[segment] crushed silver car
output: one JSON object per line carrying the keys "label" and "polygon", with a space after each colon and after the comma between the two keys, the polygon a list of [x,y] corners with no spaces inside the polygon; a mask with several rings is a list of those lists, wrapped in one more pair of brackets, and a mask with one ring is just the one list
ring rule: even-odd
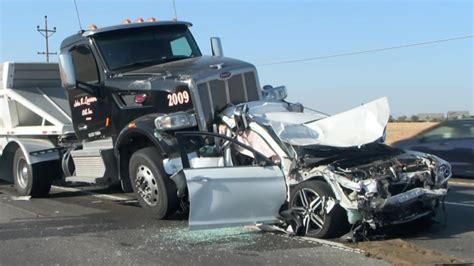
{"label": "crushed silver car", "polygon": [[256,101],[229,107],[222,111],[214,126],[215,133],[191,132],[177,132],[181,149],[179,157],[165,159],[164,168],[176,183],[183,208],[190,208],[189,221],[191,229],[241,225],[259,223],[276,225],[299,234],[323,238],[339,236],[348,232],[350,224],[354,233],[365,228],[378,229],[390,225],[399,224],[430,216],[436,212],[447,192],[447,182],[451,175],[450,164],[436,156],[397,149],[384,144],[385,131],[389,116],[388,99],[383,98],[333,116],[328,116],[305,108],[301,105],[288,103],[277,97],[271,101]]}

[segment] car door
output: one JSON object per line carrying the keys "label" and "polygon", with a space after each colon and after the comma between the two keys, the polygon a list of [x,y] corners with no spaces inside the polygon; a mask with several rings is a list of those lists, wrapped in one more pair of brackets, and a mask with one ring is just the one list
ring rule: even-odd
{"label": "car door", "polygon": [[[190,229],[214,228],[272,222],[278,220],[279,210],[286,200],[287,188],[284,176],[279,166],[250,147],[226,136],[211,133],[193,132],[183,132],[177,134],[183,163],[183,173],[186,180],[190,205],[189,223]],[[250,151],[254,154],[252,158],[238,152],[244,150]]]}
{"label": "car door", "polygon": [[93,139],[102,136],[105,130],[108,125],[107,118],[109,106],[100,95],[100,77],[97,63],[91,49],[86,44],[79,45],[71,49],[70,53],[73,61],[74,69],[77,81],[77,85],[73,88],[68,90],[69,98],[74,129],[79,139]]}
{"label": "car door", "polygon": [[445,141],[444,145],[451,148],[447,152],[446,158],[450,161],[455,175],[468,176],[474,176],[474,120],[461,120],[454,123],[455,132],[452,138]]}
{"label": "car door", "polygon": [[413,147],[414,150],[425,152],[436,155],[447,161],[451,164],[455,175],[474,175],[474,121],[468,120],[466,121],[450,121],[440,125],[432,130],[424,133]]}

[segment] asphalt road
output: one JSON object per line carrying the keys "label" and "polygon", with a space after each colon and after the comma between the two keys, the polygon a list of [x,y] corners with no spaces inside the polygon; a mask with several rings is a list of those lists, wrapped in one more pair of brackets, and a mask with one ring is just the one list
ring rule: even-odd
{"label": "asphalt road", "polygon": [[[133,264],[197,265],[288,264],[351,265],[383,265],[387,262],[366,257],[357,251],[341,248],[337,243],[326,245],[318,241],[261,232],[251,227],[202,231],[188,231],[185,218],[178,215],[168,220],[158,220],[138,206],[132,195],[89,187],[71,188],[53,188],[49,197],[41,199],[28,199],[16,198],[11,184],[0,183],[0,265],[39,264]],[[423,247],[430,249],[468,261],[474,261],[474,183],[453,187],[447,199],[446,210],[448,218],[446,225],[443,221],[443,215],[439,216],[440,223],[428,228],[416,228],[400,234],[403,239]]]}
{"label": "asphalt road", "polygon": [[446,221],[441,212],[436,219],[440,222],[415,234],[406,236],[405,239],[410,241],[418,245],[449,255],[463,259],[469,262],[474,262],[474,180],[461,180],[462,183],[468,183],[463,185],[451,183],[450,190],[446,199]]}

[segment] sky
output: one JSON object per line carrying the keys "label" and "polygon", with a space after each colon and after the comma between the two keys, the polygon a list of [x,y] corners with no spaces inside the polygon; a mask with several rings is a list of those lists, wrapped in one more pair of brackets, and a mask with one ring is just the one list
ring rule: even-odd
{"label": "sky", "polygon": [[[286,85],[290,100],[332,114],[337,113],[384,96],[388,97],[393,116],[410,115],[425,112],[440,112],[468,110],[474,115],[474,38],[407,48],[288,64],[262,65],[267,63],[353,52],[443,39],[473,34],[474,16],[474,2],[469,0],[431,1],[384,0],[348,1],[314,1],[274,0],[270,1],[184,0],[175,0],[178,19],[194,23],[192,31],[203,53],[210,54],[209,38],[215,36],[221,37],[225,55],[256,64],[261,84]],[[36,30],[37,25],[43,27],[44,15],[48,15],[49,27],[56,27],[58,32],[50,38],[50,52],[58,52],[61,40],[79,31],[79,26],[73,0],[0,0],[0,61],[34,62],[46,60],[44,56],[37,55],[37,51],[44,51],[44,39]],[[132,19],[154,17],[160,20],[168,20],[174,17],[172,0],[76,0],[83,28],[92,23],[99,27],[115,25],[127,18]],[[57,56],[51,56],[51,62],[57,62]]]}

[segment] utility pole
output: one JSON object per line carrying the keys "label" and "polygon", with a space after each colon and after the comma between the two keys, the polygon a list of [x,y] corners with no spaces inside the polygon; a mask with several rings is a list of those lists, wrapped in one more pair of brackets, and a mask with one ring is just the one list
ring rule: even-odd
{"label": "utility pole", "polygon": [[49,45],[48,40],[55,32],[56,34],[56,27],[54,27],[52,31],[48,29],[47,16],[44,16],[45,22],[45,28],[43,29],[42,30],[38,24],[37,29],[37,31],[45,38],[46,46],[46,51],[44,52],[37,52],[37,54],[42,55],[46,55],[46,62],[49,62],[49,55],[55,55],[58,53],[50,53],[49,50]]}

